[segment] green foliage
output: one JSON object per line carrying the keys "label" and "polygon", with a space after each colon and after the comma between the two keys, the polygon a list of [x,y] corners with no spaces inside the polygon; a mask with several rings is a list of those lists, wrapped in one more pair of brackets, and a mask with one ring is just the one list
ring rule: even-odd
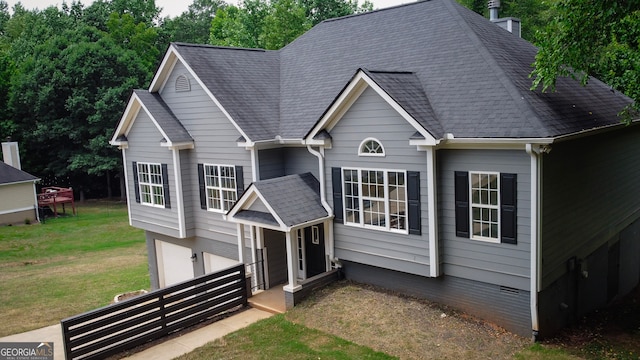
{"label": "green foliage", "polygon": [[539,52],[534,63],[535,69],[532,73],[533,81],[533,88],[540,88],[544,91],[555,89],[556,78],[566,76],[575,78],[586,84],[591,76],[597,77],[635,100],[636,111],[640,102],[640,50],[639,44],[640,34],[640,1],[609,1],[587,2],[579,0],[558,0],[554,8],[555,15],[538,37]]}
{"label": "green foliage", "polygon": [[240,7],[230,6],[218,10],[211,24],[209,43],[214,45],[253,48],[278,49],[290,43],[309,29],[314,25],[326,19],[372,10],[372,4],[366,0],[360,8],[357,1],[351,0],[244,0]]}
{"label": "green foliage", "polygon": [[132,89],[147,86],[159,59],[158,32],[154,25],[159,12],[153,1],[133,0],[116,0],[107,2],[99,0],[86,9],[78,1],[60,8],[50,7],[42,11],[26,10],[17,5],[12,16],[4,25],[0,43],[0,100],[0,139],[9,136],[20,143],[24,169],[42,178],[68,178],[69,182],[60,185],[70,185],[84,191],[95,185],[95,179],[118,173],[121,167],[120,153],[108,143]]}
{"label": "green foliage", "polygon": [[187,11],[174,18],[167,18],[163,19],[160,30],[161,30],[164,43],[175,42],[182,42],[203,44],[208,42],[211,25],[218,9],[224,8],[227,5],[221,0],[196,0],[189,6]]}

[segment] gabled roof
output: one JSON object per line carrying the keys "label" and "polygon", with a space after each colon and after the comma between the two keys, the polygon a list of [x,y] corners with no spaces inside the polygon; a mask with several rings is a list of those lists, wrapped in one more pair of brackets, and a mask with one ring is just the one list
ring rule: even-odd
{"label": "gabled roof", "polygon": [[[320,198],[320,185],[317,179],[310,173],[305,173],[254,182],[247,189],[228,214],[230,220],[242,222],[246,221],[275,226],[283,230],[317,220],[327,218],[328,214],[322,205]],[[257,197],[270,212],[250,210],[250,203]]]}
{"label": "gabled roof", "polygon": [[354,103],[366,88],[370,87],[416,129],[421,139],[425,140],[427,144],[436,145],[438,139],[444,135],[441,126],[415,73],[403,72],[371,71],[364,69],[359,69],[347,85],[327,110],[316,125],[306,137],[316,140],[324,140],[318,136],[321,131],[330,131]]}
{"label": "gabled roof", "polygon": [[[441,138],[446,134],[456,138],[511,139],[548,139],[619,124],[618,112],[632,101],[594,78],[585,88],[576,80],[561,77],[557,82],[557,93],[544,93],[530,90],[531,80],[528,76],[537,50],[532,44],[510,33],[452,0],[430,0],[324,21],[279,51],[240,49],[174,43],[170,47],[199,80],[248,141],[283,139],[302,140],[323,116],[359,69],[371,69],[366,73],[405,111],[426,127],[432,137]],[[151,90],[156,91],[159,84],[155,79]],[[166,74],[168,67],[159,69],[158,74]]]}
{"label": "gabled roof", "polygon": [[210,91],[248,137],[252,141],[276,138],[278,134],[280,70],[279,53],[275,51],[221,47],[204,45],[196,45],[180,43],[171,44],[201,81]]}
{"label": "gabled roof", "polygon": [[122,141],[121,137],[126,136],[140,109],[146,112],[163,136],[162,140],[165,146],[179,146],[185,144],[192,144],[194,140],[159,94],[155,93],[151,93],[145,90],[134,90],[128,105],[116,130],[111,141],[111,145],[117,145]]}
{"label": "gabled roof", "polygon": [[5,185],[17,183],[28,182],[34,182],[40,179],[28,173],[13,167],[1,161],[0,162],[0,185]]}

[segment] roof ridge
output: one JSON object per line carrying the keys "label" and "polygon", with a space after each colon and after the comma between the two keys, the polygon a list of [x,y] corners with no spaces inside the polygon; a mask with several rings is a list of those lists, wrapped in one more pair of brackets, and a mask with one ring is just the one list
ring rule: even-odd
{"label": "roof ridge", "polygon": [[[469,25],[468,21],[463,18],[460,12],[456,7],[464,8],[463,6],[452,1],[443,1],[452,14],[460,26],[466,27],[469,31],[463,32],[471,38],[474,46],[482,57],[488,62],[493,70],[498,72],[503,76],[496,76],[497,79],[512,97],[518,108],[521,108],[527,119],[531,119],[537,122],[537,129],[546,129],[542,120],[538,117],[530,103],[523,100],[518,89],[513,83],[509,75],[507,75],[502,66],[500,66],[493,53],[488,50],[483,41],[477,33],[474,28]],[[541,134],[537,131],[539,137],[547,137],[549,133]],[[498,30],[500,28],[494,24]]]}
{"label": "roof ridge", "polygon": [[276,52],[279,50],[267,50],[260,48],[255,48],[235,47],[215,45],[205,44],[198,44],[179,42],[173,42],[170,44],[174,45],[186,47],[203,48],[229,50],[251,51],[258,52]]}

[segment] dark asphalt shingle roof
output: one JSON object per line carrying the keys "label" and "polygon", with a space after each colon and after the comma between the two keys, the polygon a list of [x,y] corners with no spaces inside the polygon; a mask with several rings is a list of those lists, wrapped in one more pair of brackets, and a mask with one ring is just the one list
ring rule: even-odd
{"label": "dark asphalt shingle roof", "polygon": [[0,185],[4,185],[8,184],[24,182],[30,181],[34,181],[38,180],[38,178],[26,172],[13,167],[1,161],[0,162]]}
{"label": "dark asphalt shingle roof", "polygon": [[[310,173],[306,173],[287,176],[255,182],[253,184],[269,205],[275,212],[280,219],[288,226],[295,226],[306,222],[323,218],[329,215],[322,205],[320,198],[320,186],[318,180]],[[239,214],[247,211],[240,211]]]}
{"label": "dark asphalt shingle roof", "polygon": [[178,52],[252,141],[273,139],[278,135],[284,138],[302,138],[308,133],[359,69],[367,69],[386,91],[438,139],[445,133],[452,133],[455,137],[486,138],[547,138],[619,123],[618,112],[632,101],[593,78],[585,88],[577,81],[566,78],[558,79],[556,93],[544,93],[530,90],[532,79],[528,78],[537,48],[451,0],[430,0],[324,21],[279,51],[236,49],[184,44],[174,44]]}
{"label": "dark asphalt shingle roof", "polygon": [[269,51],[257,49],[242,49],[201,45],[174,43],[173,45],[191,69],[195,71],[200,79],[248,136],[252,140],[271,139],[278,135],[280,68],[278,51]]}
{"label": "dark asphalt shingle roof", "polygon": [[407,72],[394,72],[374,71],[362,70],[378,85],[406,111],[436,138],[440,138],[443,134],[443,129],[435,114],[416,74]]}
{"label": "dark asphalt shingle roof", "polygon": [[170,109],[168,105],[164,102],[159,94],[155,93],[151,93],[145,90],[133,90],[143,104],[151,113],[158,124],[162,129],[168,138],[167,140],[173,143],[179,143],[193,141],[193,139],[188,132]]}

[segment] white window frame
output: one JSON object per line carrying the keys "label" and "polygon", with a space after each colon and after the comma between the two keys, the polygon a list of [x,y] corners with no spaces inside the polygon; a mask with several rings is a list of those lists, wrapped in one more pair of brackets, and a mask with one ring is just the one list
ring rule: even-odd
{"label": "white window frame", "polygon": [[[407,174],[406,170],[388,169],[358,168],[345,167],[340,169],[342,177],[343,215],[345,225],[404,234],[408,234],[409,229],[408,214],[408,201]],[[391,228],[391,217],[392,215],[390,211],[392,199],[390,199],[389,173],[396,173],[400,174],[404,177],[403,194],[404,200],[393,199],[404,203],[404,215],[401,215],[404,220],[404,229]],[[383,172],[383,182],[382,184],[384,191],[383,197],[369,196],[363,196],[362,191],[363,187],[362,180],[362,174],[364,171],[377,172]],[[374,225],[365,223],[365,217],[364,202],[368,200],[384,202],[384,226]],[[350,182],[357,185],[358,194],[355,196],[347,194],[346,190],[345,171],[355,171],[357,175],[357,182]],[[357,199],[358,209],[350,209],[346,206],[348,205],[347,196]],[[358,221],[349,221],[348,211],[358,212]],[[400,216],[399,213],[394,215]]]}
{"label": "white window frame", "polygon": [[[237,200],[237,176],[235,166],[222,164],[203,164],[204,168],[205,196],[206,196],[207,210],[209,211],[221,213],[227,213],[235,203]],[[222,176],[222,168],[230,169],[234,172],[232,178]],[[214,196],[210,196],[210,191],[217,191],[219,195],[217,200],[219,203],[219,207],[214,206],[216,198]],[[232,179],[233,184],[233,188],[229,187],[223,186],[225,179]],[[218,185],[209,185],[208,179],[213,177],[217,178]],[[208,169],[213,169],[215,167],[217,175],[211,175],[208,173]],[[226,198],[224,194],[233,194],[232,199]]]}
{"label": "white window frame", "polygon": [[305,251],[306,253],[305,246],[305,238],[304,229],[298,229],[296,232],[297,243],[298,273],[298,278],[302,280],[306,279],[306,262]]}
{"label": "white window frame", "polygon": [[162,166],[160,163],[137,162],[138,182],[140,197],[140,201],[141,205],[163,208],[165,207],[164,189]]}
{"label": "white window frame", "polygon": [[[384,157],[386,156],[386,152],[382,142],[375,138],[371,137],[364,139],[360,144],[358,148],[358,156],[379,157]],[[374,142],[378,145],[381,152],[374,152],[364,151],[365,148],[369,142]]]}
{"label": "white window frame", "polygon": [[[501,243],[501,227],[500,200],[501,196],[500,179],[500,172],[484,171],[469,171],[469,209],[470,239],[494,243]],[[473,178],[475,176],[495,176],[497,188],[493,189],[490,188],[474,187],[474,183]],[[476,235],[474,231],[474,223],[487,224],[490,226],[494,223],[496,227],[495,237],[491,236]],[[480,203],[474,202],[474,190],[479,191],[487,191],[487,198],[488,202],[491,202],[491,192],[494,192],[496,196],[495,204],[486,203],[482,203],[482,195],[480,198]],[[479,220],[474,220],[474,208],[489,211],[489,220],[483,220],[481,215]],[[497,220],[491,219],[491,212],[495,210]],[[491,180],[487,183],[490,184]]]}

